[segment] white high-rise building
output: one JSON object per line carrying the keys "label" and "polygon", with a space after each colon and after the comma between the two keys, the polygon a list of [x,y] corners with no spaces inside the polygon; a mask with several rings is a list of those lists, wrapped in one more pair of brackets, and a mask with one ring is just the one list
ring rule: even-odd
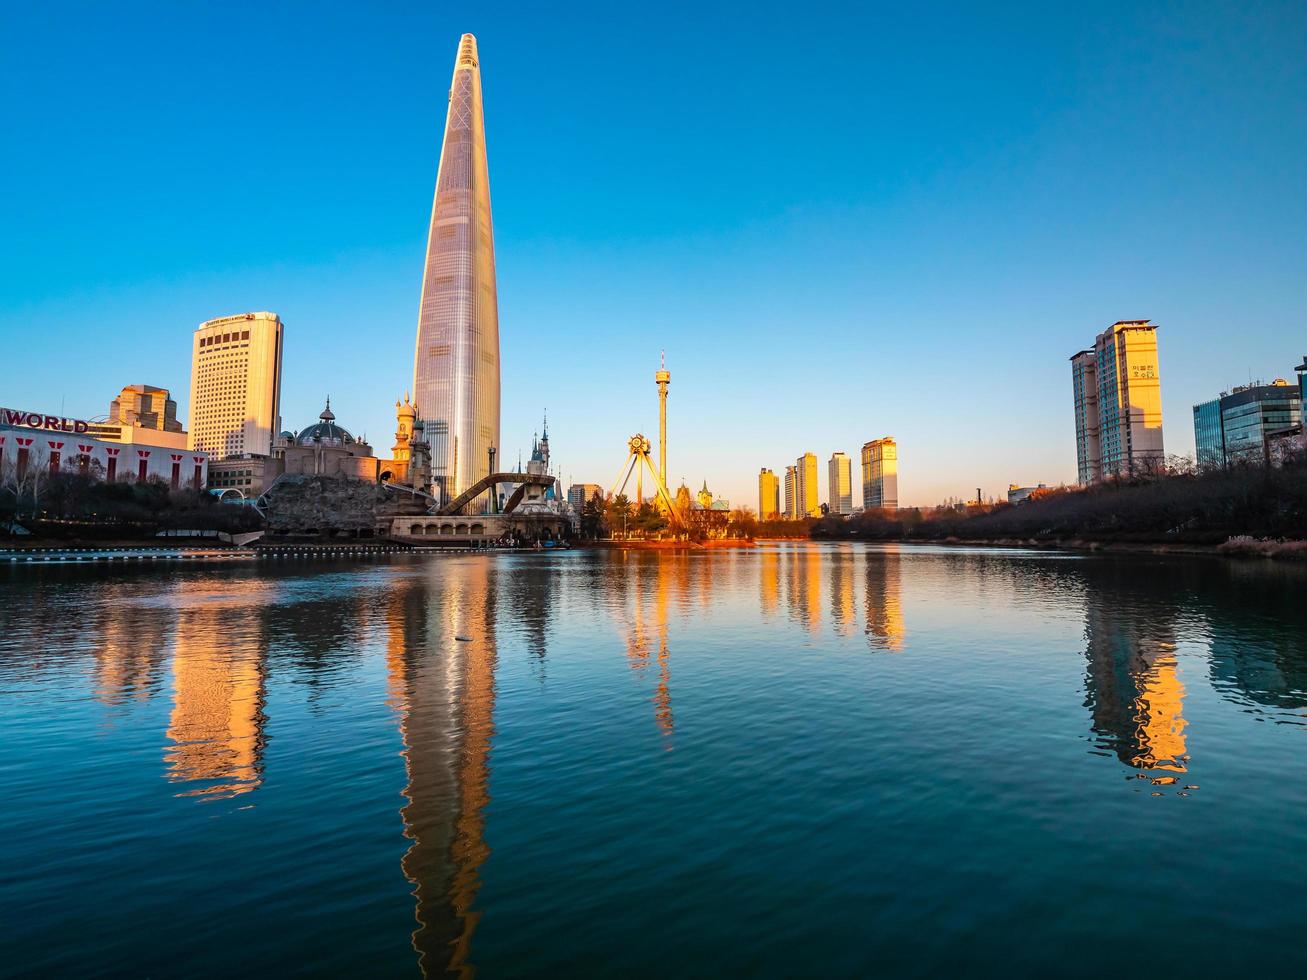
{"label": "white high-rise building", "polygon": [[253,312],[202,322],[194,333],[188,433],[190,450],[205,451],[214,459],[247,454],[269,455],[280,426],[280,395],[283,325],[278,316],[269,312]]}
{"label": "white high-rise building", "polygon": [[833,514],[845,515],[852,513],[851,459],[844,452],[835,452],[828,462],[828,510]]}

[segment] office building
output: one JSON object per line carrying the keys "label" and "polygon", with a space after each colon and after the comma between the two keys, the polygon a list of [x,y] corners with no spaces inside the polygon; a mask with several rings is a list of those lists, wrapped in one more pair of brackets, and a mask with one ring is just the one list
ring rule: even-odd
{"label": "office building", "polygon": [[598,495],[602,501],[603,490],[600,485],[588,483],[571,484],[568,490],[567,497],[568,502],[578,514],[585,504]]}
{"label": "office building", "polygon": [[758,486],[759,497],[758,512],[759,520],[776,520],[780,515],[780,482],[774,473],[768,468],[764,467],[760,470]]}
{"label": "office building", "polygon": [[1214,400],[1193,406],[1197,461],[1200,468],[1210,469],[1239,464],[1263,464],[1269,459],[1269,446],[1272,440],[1302,426],[1302,386],[1277,378],[1274,383],[1240,386]]}
{"label": "office building", "polygon": [[893,437],[883,437],[864,444],[861,451],[862,477],[862,505],[865,510],[898,509],[898,478],[897,446]]}
{"label": "office building", "polygon": [[489,473],[489,452],[500,443],[500,357],[494,248],[479,62],[475,38],[468,33],[461,38],[454,69],[424,266],[414,365],[414,395],[432,450],[433,478],[443,500],[453,499]]}
{"label": "office building", "polygon": [[817,517],[821,516],[817,476],[818,470],[818,460],[814,453],[809,452],[796,459],[796,493],[798,517],[812,516]]}
{"label": "office building", "polygon": [[828,462],[828,509],[830,514],[847,515],[852,513],[851,460],[844,452],[835,452]]}
{"label": "office building", "polygon": [[797,468],[793,466],[787,466],[784,478],[784,515],[786,519],[793,520],[799,518],[799,510],[797,490]]}
{"label": "office building", "polygon": [[280,396],[283,325],[276,313],[254,312],[201,322],[193,337],[189,446],[190,450],[207,452],[214,460],[243,454],[268,455],[280,428]]}
{"label": "office building", "polygon": [[1075,400],[1078,478],[1083,485],[1114,477],[1126,477],[1154,472],[1164,458],[1156,326],[1147,320],[1119,321],[1096,337],[1094,349],[1081,351],[1071,357]]}

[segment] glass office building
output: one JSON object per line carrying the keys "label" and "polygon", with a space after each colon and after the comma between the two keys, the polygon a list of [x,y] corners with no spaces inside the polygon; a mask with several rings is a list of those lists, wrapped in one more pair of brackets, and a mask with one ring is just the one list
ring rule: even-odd
{"label": "glass office building", "polygon": [[446,500],[455,497],[489,473],[489,450],[500,445],[500,361],[494,248],[478,54],[475,38],[468,33],[461,38],[451,88],[425,261],[414,364],[414,400],[431,447],[433,480]]}
{"label": "glass office building", "polygon": [[1302,420],[1302,387],[1278,378],[1273,384],[1241,386],[1215,400],[1194,406],[1195,439],[1198,465],[1203,469],[1242,463],[1260,464],[1266,462],[1269,439],[1300,427]]}
{"label": "glass office building", "polygon": [[1225,449],[1221,415],[1221,401],[1219,398],[1193,406],[1196,455],[1196,461],[1199,468],[1205,470],[1223,467],[1225,462]]}

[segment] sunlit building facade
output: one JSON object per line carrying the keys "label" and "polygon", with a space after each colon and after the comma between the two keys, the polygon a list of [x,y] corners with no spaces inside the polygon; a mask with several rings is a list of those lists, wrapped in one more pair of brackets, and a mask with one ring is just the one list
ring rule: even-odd
{"label": "sunlit building facade", "polygon": [[1071,357],[1075,398],[1078,478],[1083,485],[1109,478],[1131,476],[1154,471],[1164,458],[1156,325],[1146,320],[1119,321],[1097,336],[1093,350],[1082,351]]}
{"label": "sunlit building facade", "polygon": [[189,449],[206,452],[216,459],[245,454],[269,455],[280,426],[280,390],[282,362],[283,324],[274,312],[254,312],[210,320],[200,324],[193,336],[189,438]]}
{"label": "sunlit building facade", "polygon": [[454,71],[426,251],[414,363],[414,396],[432,451],[433,479],[444,500],[452,499],[489,474],[489,450],[500,445],[500,388],[499,333],[492,220],[478,55],[475,38],[468,33],[461,38]]}
{"label": "sunlit building facade", "polygon": [[828,509],[831,514],[846,515],[852,513],[853,503],[851,477],[851,460],[844,452],[835,452],[828,462]]}
{"label": "sunlit building facade", "polygon": [[1101,480],[1101,456],[1099,436],[1099,418],[1096,352],[1091,348],[1079,352],[1071,358],[1073,384],[1077,454],[1077,476],[1079,484],[1086,485]]}
{"label": "sunlit building facade", "polygon": [[761,520],[773,520],[778,518],[780,513],[780,483],[775,474],[769,468],[763,467],[759,475],[759,494],[758,515]]}
{"label": "sunlit building facade", "polygon": [[821,516],[818,483],[818,461],[815,454],[809,452],[796,459],[796,496],[798,517]]}
{"label": "sunlit building facade", "polygon": [[581,511],[585,504],[590,501],[598,494],[602,500],[603,491],[601,485],[587,483],[572,484],[567,491],[567,500],[577,513]]}
{"label": "sunlit building facade", "polygon": [[864,444],[861,451],[862,483],[862,501],[864,510],[875,510],[879,509],[896,510],[898,506],[898,464],[896,440],[892,437],[883,437]]}
{"label": "sunlit building facade", "polygon": [[784,515],[786,519],[793,520],[800,516],[797,489],[797,466],[787,466],[784,478]]}

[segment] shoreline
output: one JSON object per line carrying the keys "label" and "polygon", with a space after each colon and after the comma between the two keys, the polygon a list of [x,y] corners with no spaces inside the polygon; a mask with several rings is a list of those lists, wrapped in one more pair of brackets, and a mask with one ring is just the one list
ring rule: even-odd
{"label": "shoreline", "polygon": [[[1271,558],[1293,561],[1307,560],[1307,541],[1252,538],[1248,536],[1232,536],[1219,543],[1205,544],[1186,542],[1133,541],[1102,541],[1087,539],[958,538],[927,539],[917,538],[851,538],[847,540],[873,544],[929,545],[951,547],[984,547],[1114,554],[1140,554],[1226,557],[1231,558]],[[814,538],[815,541],[840,541],[835,538]]]}

